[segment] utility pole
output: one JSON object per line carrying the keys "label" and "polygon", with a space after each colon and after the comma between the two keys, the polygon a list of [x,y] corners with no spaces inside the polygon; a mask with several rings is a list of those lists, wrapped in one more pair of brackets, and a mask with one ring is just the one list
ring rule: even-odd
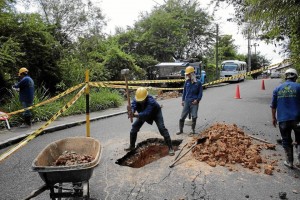
{"label": "utility pole", "polygon": [[248,26],[248,71],[251,71],[251,36],[250,29]]}
{"label": "utility pole", "polygon": [[216,26],[216,79],[217,81],[219,76],[218,71],[218,64],[219,60],[218,55],[219,54],[218,51],[218,43],[219,33],[218,35],[219,29],[218,31],[219,28],[217,23]]}

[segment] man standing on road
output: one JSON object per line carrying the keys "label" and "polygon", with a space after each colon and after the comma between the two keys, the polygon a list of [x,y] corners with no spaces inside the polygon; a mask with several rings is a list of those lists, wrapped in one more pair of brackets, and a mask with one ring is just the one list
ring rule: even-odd
{"label": "man standing on road", "polygon": [[137,134],[144,123],[146,122],[152,125],[154,120],[160,132],[160,133],[164,138],[165,141],[169,148],[169,155],[171,156],[175,155],[175,153],[172,146],[172,142],[168,131],[164,124],[164,121],[161,109],[161,107],[151,95],[148,95],[148,91],[143,87],[139,87],[136,91],[135,98],[132,102],[131,105],[131,109],[128,113],[129,117],[133,117],[137,118],[133,124],[130,133],[130,144],[129,148],[126,148],[125,151],[130,151],[134,149],[135,147],[135,143],[137,138]]}
{"label": "man standing on road", "polygon": [[196,79],[196,77],[194,67],[190,66],[188,66],[185,71],[186,80],[184,86],[182,97],[182,104],[183,108],[179,122],[179,132],[175,133],[178,135],[183,133],[184,122],[189,113],[191,114],[192,118],[192,130],[189,136],[191,136],[195,135],[195,131],[197,116],[198,111],[199,103],[202,98],[203,92],[203,90],[201,82]]}
{"label": "man standing on road", "polygon": [[[296,82],[298,75],[295,69],[289,68],[285,73],[285,77],[286,81],[275,89],[273,92],[273,96],[271,105],[272,111],[272,121],[275,128],[278,120],[279,125],[279,129],[281,134],[282,140],[282,145],[285,151],[286,157],[286,161],[284,161],[284,165],[290,168],[293,168],[293,160],[294,162],[292,139],[291,134],[292,130],[294,131],[297,148],[297,155],[298,163],[295,165],[300,168],[300,84]],[[277,113],[277,119],[276,116],[276,111]]]}
{"label": "man standing on road", "polygon": [[19,127],[23,128],[26,128],[31,126],[31,119],[32,115],[31,111],[25,108],[32,106],[33,105],[34,95],[34,82],[28,74],[28,69],[26,68],[20,68],[18,75],[20,79],[20,81],[12,87],[15,89],[19,91],[19,99],[24,109],[26,109],[25,112],[23,113],[24,123]]}

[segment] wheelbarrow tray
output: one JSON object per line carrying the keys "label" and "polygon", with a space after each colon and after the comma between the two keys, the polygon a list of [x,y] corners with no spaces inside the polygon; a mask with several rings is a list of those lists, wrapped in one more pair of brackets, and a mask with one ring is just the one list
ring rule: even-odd
{"label": "wheelbarrow tray", "polygon": [[[101,152],[101,146],[99,141],[95,139],[88,137],[72,137],[59,140],[54,142],[45,147],[38,155],[35,159],[32,164],[32,170],[38,172],[43,181],[48,185],[53,185],[57,183],[66,183],[71,182],[73,183],[87,181],[91,178],[94,168],[99,164]],[[70,166],[52,166],[53,164],[64,151],[73,151],[81,155],[85,154],[93,157],[94,158],[91,162],[87,163],[74,165]]]}

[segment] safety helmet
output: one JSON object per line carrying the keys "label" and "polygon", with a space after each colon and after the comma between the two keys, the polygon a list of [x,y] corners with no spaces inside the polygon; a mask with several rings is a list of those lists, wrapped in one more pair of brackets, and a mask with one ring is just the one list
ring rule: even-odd
{"label": "safety helmet", "polygon": [[145,100],[148,94],[148,90],[147,92],[146,88],[142,87],[139,87],[136,91],[135,98],[137,102],[140,102]]}
{"label": "safety helmet", "polygon": [[297,71],[295,69],[291,68],[290,68],[285,71],[285,75],[286,79],[290,79],[291,77],[291,79],[299,77],[298,76]]}
{"label": "safety helmet", "polygon": [[194,68],[195,67],[189,66],[188,66],[185,71],[185,75],[189,74],[195,71]]}
{"label": "safety helmet", "polygon": [[20,76],[22,73],[27,73],[28,71],[28,69],[23,67],[24,68],[20,68],[19,71],[18,75]]}

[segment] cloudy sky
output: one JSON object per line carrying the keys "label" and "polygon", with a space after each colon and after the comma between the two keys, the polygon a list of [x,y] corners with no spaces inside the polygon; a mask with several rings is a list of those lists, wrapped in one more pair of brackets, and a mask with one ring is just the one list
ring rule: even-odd
{"label": "cloudy sky", "polygon": [[[154,6],[158,4],[162,4],[165,0],[96,0],[99,4],[106,16],[108,20],[108,25],[105,31],[108,33],[114,33],[115,27],[117,26],[121,27],[126,28],[126,26],[132,26],[134,22],[138,20],[139,13],[146,11],[150,12]],[[248,41],[242,36],[241,31],[235,23],[226,21],[233,16],[233,8],[229,6],[223,6],[221,10],[216,13],[216,21],[219,25],[219,34],[231,34],[235,40],[235,44],[239,47],[239,53],[246,54],[248,53]],[[260,52],[260,54],[271,60],[272,63],[278,63],[284,59],[278,54],[274,52],[275,48],[273,45],[268,45],[263,42],[256,40],[252,40],[251,43],[252,45],[256,43],[256,52]],[[213,9],[207,7],[210,0],[198,0],[203,7],[211,14]],[[255,51],[254,45],[251,50],[253,55]]]}

